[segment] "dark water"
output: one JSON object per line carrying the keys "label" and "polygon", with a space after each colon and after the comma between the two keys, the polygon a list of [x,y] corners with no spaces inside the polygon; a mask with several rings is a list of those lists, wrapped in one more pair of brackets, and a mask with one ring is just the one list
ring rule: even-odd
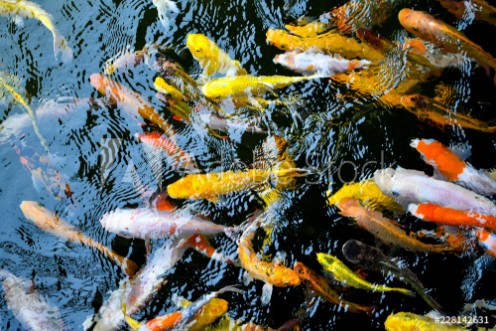
{"label": "dark water", "polygon": [[[144,193],[158,191],[182,176],[168,166],[160,167],[158,179],[143,147],[134,138],[134,134],[143,130],[137,121],[115,107],[104,104],[90,105],[86,98],[100,98],[89,82],[90,74],[102,72],[105,62],[127,50],[133,51],[154,43],[170,49],[194,78],[201,70],[184,46],[187,33],[204,33],[254,75],[292,74],[272,63],[274,55],[281,52],[265,42],[267,28],[279,28],[303,15],[316,17],[343,2],[293,1],[178,1],[179,14],[173,14],[169,28],[162,27],[151,1],[37,1],[53,15],[54,23],[74,51],[74,60],[64,65],[54,58],[51,33],[35,19],[24,19],[24,26],[17,26],[7,17],[0,17],[0,70],[17,76],[28,95],[32,109],[46,108],[48,115],[39,118],[40,129],[49,146],[51,164],[70,185],[74,197],[60,201],[42,185],[35,186],[30,173],[23,167],[13,147],[14,142],[25,146],[27,154],[46,155],[30,124],[14,133],[15,139],[3,139],[1,143],[0,202],[3,213],[0,228],[0,268],[34,281],[36,288],[59,308],[68,330],[80,330],[82,322],[96,311],[124,276],[119,269],[96,250],[60,239],[41,230],[24,217],[18,206],[24,200],[37,200],[86,234],[123,255],[129,255],[142,264],[145,260],[143,242],[126,240],[105,232],[98,223],[102,215],[117,208],[144,206],[150,198]],[[339,255],[345,240],[356,238],[374,245],[379,245],[372,236],[357,227],[325,204],[325,191],[338,188],[344,183],[368,178],[378,168],[393,165],[432,171],[408,145],[412,138],[434,138],[446,144],[464,144],[471,149],[470,162],[478,168],[496,167],[496,142],[494,134],[484,134],[454,126],[441,128],[422,122],[402,109],[387,109],[324,79],[294,85],[285,92],[300,94],[301,102],[293,111],[269,110],[260,121],[265,131],[281,135],[288,140],[290,154],[300,167],[319,169],[321,173],[299,183],[296,189],[284,192],[280,210],[273,215],[277,225],[269,253],[287,252],[286,264],[290,266],[298,260],[320,271],[314,255],[321,251]],[[431,309],[419,298],[407,298],[394,293],[385,295],[349,290],[344,294],[350,301],[379,306],[380,310],[372,318],[338,311],[335,306],[319,299],[310,306],[306,304],[304,287],[275,289],[270,303],[262,308],[260,300],[263,283],[256,281],[247,286],[244,296],[225,296],[230,301],[229,316],[275,328],[295,316],[304,316],[303,330],[383,329],[383,321],[392,312],[409,311],[424,315]],[[382,247],[387,253],[403,258],[440,303],[451,311],[458,311],[465,302],[496,298],[494,261],[480,250],[462,257],[444,254],[415,254],[404,250]],[[176,310],[170,298],[176,293],[192,300],[209,291],[242,281],[242,269],[212,261],[190,250],[168,274],[168,282],[139,317],[145,319]],[[220,140],[190,126],[178,123],[178,144],[194,156],[204,170],[228,170],[236,163],[249,165],[253,160],[253,151],[267,136],[232,130],[231,140]],[[448,69],[440,80],[455,87],[458,107],[486,120],[494,119],[495,89],[485,71],[473,62],[460,69]],[[262,203],[252,191],[230,195],[218,204],[207,202],[184,203],[209,214],[216,223],[239,224]],[[153,88],[153,73],[144,65],[133,71],[119,74],[117,80],[142,94],[155,106],[160,107]],[[496,57],[495,27],[475,21],[464,32]],[[3,300],[0,300],[0,330],[23,330]],[[435,2],[408,3],[410,7],[431,12],[453,24],[459,23]],[[394,37],[401,31],[395,13],[385,24],[376,29],[384,35]],[[212,244],[230,255],[236,252],[236,244],[224,236],[212,237]],[[1,102],[2,123],[12,116],[25,113],[19,105]],[[422,85],[421,91],[430,95],[438,81],[429,81]],[[370,280],[384,282],[383,275],[370,273]],[[402,285],[398,281],[387,278],[388,285]],[[350,97],[345,100],[336,96],[344,93]],[[404,215],[400,221],[414,221]],[[74,97],[82,100],[74,106]]]}

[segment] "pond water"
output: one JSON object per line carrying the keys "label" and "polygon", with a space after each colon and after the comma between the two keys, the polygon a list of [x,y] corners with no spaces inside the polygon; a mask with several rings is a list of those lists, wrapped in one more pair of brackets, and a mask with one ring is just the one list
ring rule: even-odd
{"label": "pond water", "polygon": [[[67,330],[82,330],[84,321],[96,312],[125,276],[118,266],[94,248],[67,241],[42,230],[24,216],[19,206],[23,200],[37,201],[88,236],[141,265],[146,261],[144,241],[121,238],[104,230],[99,221],[104,214],[119,208],[147,207],[156,194],[185,175],[170,165],[170,159],[153,160],[148,149],[135,138],[136,133],[154,130],[110,102],[90,85],[90,75],[103,72],[105,65],[122,54],[157,45],[196,79],[202,70],[185,46],[188,33],[201,33],[213,40],[252,75],[296,75],[273,62],[274,55],[283,52],[266,42],[266,32],[294,22],[301,16],[315,18],[345,3],[341,1],[283,0],[177,0],[178,12],[170,12],[169,26],[163,25],[151,0],[35,1],[51,15],[55,25],[73,51],[73,60],[65,63],[54,57],[52,34],[38,20],[24,18],[22,25],[6,15],[0,16],[0,71],[17,77],[19,88],[28,98],[30,107],[36,111],[40,134],[45,138],[49,153],[45,151],[22,106],[6,97],[0,102],[2,128],[0,132],[0,202],[3,213],[0,228],[0,268],[32,281],[36,289],[60,310]],[[299,260],[324,275],[315,254],[323,251],[342,257],[341,248],[348,239],[358,239],[402,260],[418,277],[436,300],[449,311],[459,313],[465,303],[496,299],[494,260],[477,248],[461,255],[416,253],[382,244],[370,234],[326,204],[326,191],[339,189],[344,183],[370,178],[377,169],[400,166],[432,173],[432,169],[409,144],[413,138],[433,138],[447,145],[461,145],[470,151],[468,161],[478,169],[488,169],[496,166],[496,135],[454,125],[440,126],[423,121],[400,107],[386,106],[370,95],[355,91],[326,77],[294,84],[279,92],[291,105],[287,107],[270,107],[264,112],[243,109],[242,119],[253,121],[262,133],[233,126],[226,132],[230,139],[214,137],[196,117],[190,124],[176,120],[156,96],[153,80],[158,74],[143,64],[129,70],[118,70],[112,79],[139,93],[175,127],[177,145],[194,157],[202,172],[244,170],[265,158],[257,152],[267,137],[280,136],[287,141],[289,155],[297,167],[313,171],[310,176],[298,179],[293,187],[282,191],[277,207],[269,210],[275,225],[270,246],[262,246],[263,237],[259,232],[253,246],[272,257],[284,251],[287,267]],[[291,319],[300,318],[302,330],[384,330],[384,320],[393,312],[405,311],[423,315],[432,310],[421,298],[348,289],[343,292],[348,301],[379,307],[372,316],[348,313],[329,302],[310,295],[304,286],[275,289],[267,306],[261,304],[263,282],[256,280],[243,287],[245,294],[226,294],[221,297],[229,301],[228,315],[234,319],[276,328]],[[145,320],[177,310],[171,298],[176,294],[190,300],[225,286],[243,283],[244,269],[212,260],[189,249],[180,261],[167,272],[167,282],[135,318]],[[494,121],[495,87],[485,69],[464,57],[458,67],[444,69],[442,76],[421,81],[414,91],[433,97],[435,88],[441,83],[450,87],[452,108],[484,121]],[[455,18],[436,1],[403,2],[396,5],[385,22],[371,29],[393,40],[404,39],[407,33],[397,21],[397,12],[405,7],[426,11],[461,29],[488,52],[496,56],[495,27],[484,22]],[[219,202],[175,200],[181,209],[189,208],[219,224],[240,225],[252,212],[265,206],[254,188],[222,197]],[[4,301],[0,298],[0,330],[25,330]],[[236,259],[237,242],[225,235],[210,237],[212,245]],[[367,279],[392,286],[405,286],[385,273],[369,271]],[[402,62],[393,55],[387,68],[393,82],[402,75]],[[407,227],[424,228],[414,217],[403,214],[395,217]],[[62,182],[70,186],[45,186],[49,183]],[[152,242],[152,249],[159,247],[162,241]],[[364,2],[365,9],[375,3]],[[40,161],[44,177],[39,176]]]}

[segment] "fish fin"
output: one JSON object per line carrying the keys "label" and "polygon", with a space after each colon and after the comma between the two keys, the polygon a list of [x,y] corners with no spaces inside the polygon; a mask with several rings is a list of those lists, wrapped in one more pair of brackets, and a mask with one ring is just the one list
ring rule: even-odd
{"label": "fish fin", "polygon": [[492,179],[496,180],[496,167],[488,170],[486,170],[486,172]]}
{"label": "fish fin", "polygon": [[453,105],[454,100],[456,96],[456,95],[454,87],[443,83],[441,83],[435,86],[435,94],[434,101],[439,103],[445,106],[449,106]]}
{"label": "fish fin", "polygon": [[242,276],[243,284],[247,286],[248,285],[253,281],[253,277],[246,271],[245,270]]}
{"label": "fish fin", "polygon": [[12,17],[12,21],[17,27],[21,28],[24,27],[24,22],[23,18],[19,15],[15,15]]}
{"label": "fish fin", "polygon": [[449,146],[449,150],[450,150],[456,155],[463,161],[464,161],[470,157],[471,155],[471,148],[469,144],[467,143],[459,143],[461,144],[451,145]]}
{"label": "fish fin", "polygon": [[265,306],[270,302],[273,290],[273,285],[268,283],[265,283],[262,289],[262,294],[260,299],[261,301],[262,306]]}
{"label": "fish fin", "polygon": [[73,57],[73,52],[71,48],[69,46],[65,38],[57,33],[55,33],[54,36],[54,52],[56,57],[58,57],[59,53],[61,55],[61,59],[64,63],[68,63],[72,61]]}
{"label": "fish fin", "polygon": [[[121,307],[121,311],[123,315],[125,320],[128,325],[133,331],[137,331],[140,329],[141,325],[141,323],[127,315],[126,302],[125,300],[122,300]],[[125,291],[122,292],[125,293]]]}

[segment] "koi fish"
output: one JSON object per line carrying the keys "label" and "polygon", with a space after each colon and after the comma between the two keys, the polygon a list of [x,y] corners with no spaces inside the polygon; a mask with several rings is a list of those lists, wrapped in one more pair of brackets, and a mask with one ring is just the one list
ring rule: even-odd
{"label": "koi fish", "polygon": [[136,138],[142,142],[149,147],[159,149],[172,159],[171,165],[174,169],[178,170],[182,170],[188,173],[193,173],[200,172],[192,156],[186,152],[181,149],[176,145],[168,139],[166,135],[156,132],[149,132],[147,133],[135,133]]}
{"label": "koi fish", "polygon": [[24,216],[33,222],[41,229],[54,235],[65,239],[69,241],[80,243],[96,249],[109,258],[114,261],[116,261],[127,275],[133,275],[137,268],[134,262],[115,253],[96,241],[82,233],[50,211],[45,208],[38,203],[33,201],[23,201],[20,206]]}
{"label": "koi fish", "polygon": [[125,238],[154,239],[158,239],[172,236],[180,238],[189,237],[195,234],[200,234],[213,235],[221,233],[231,233],[234,229],[213,223],[202,217],[163,210],[157,210],[149,208],[138,208],[136,209],[120,209],[107,213],[101,218],[100,223],[104,229]]}
{"label": "koi fish", "polygon": [[337,258],[329,254],[323,253],[317,253],[317,261],[323,266],[324,270],[330,273],[336,281],[340,282],[348,286],[360,289],[376,292],[376,291],[387,292],[397,292],[413,297],[416,294],[409,290],[401,288],[394,288],[379,284],[373,284],[361,278],[341,261]]}
{"label": "koi fish", "polygon": [[361,43],[352,38],[348,38],[343,36],[338,33],[333,31],[322,34],[315,37],[303,38],[292,35],[283,30],[275,29],[269,29],[266,34],[266,39],[268,43],[280,49],[285,51],[306,50],[311,48],[315,48],[321,50],[326,53],[336,53],[341,55],[346,58],[351,59],[356,58],[368,60],[375,64],[384,59],[384,56],[378,51],[364,43]]}
{"label": "koi fish", "polygon": [[152,0],[152,2],[155,6],[157,8],[159,19],[165,28],[169,28],[170,24],[169,14],[170,12],[175,13],[179,13],[179,10],[176,3],[174,1],[170,0]]}
{"label": "koi fish", "polygon": [[212,100],[217,99],[223,99],[232,96],[259,95],[273,90],[274,89],[281,89],[295,83],[322,77],[320,75],[306,76],[294,76],[296,77],[278,75],[270,76],[259,76],[243,75],[241,76],[215,78],[209,81],[202,86],[202,93],[208,98]]}
{"label": "koi fish", "polygon": [[345,300],[341,298],[339,294],[333,289],[332,289],[327,280],[327,279],[319,275],[314,271],[309,268],[300,262],[296,262],[293,267],[293,268],[298,274],[301,280],[311,289],[327,301],[337,305],[344,308],[345,311],[354,313],[363,312],[368,313],[366,314],[371,315],[375,309],[375,307],[371,307],[363,306]]}
{"label": "koi fish", "polygon": [[[137,313],[166,282],[164,275],[170,269],[181,259],[188,247],[184,245],[184,240],[180,241],[167,242],[153,252],[153,254],[144,266],[131,280],[127,279],[122,281],[117,289],[112,291],[99,309],[97,314],[89,317],[84,321],[83,326],[85,331],[90,329],[94,331],[113,331],[120,330],[120,326],[127,321],[125,315],[129,315]],[[125,314],[122,309],[123,299],[125,302]]]}
{"label": "koi fish", "polygon": [[[20,93],[16,91],[15,82],[17,78],[2,72],[0,72],[0,98],[5,94],[4,91],[6,91],[12,96],[14,100],[22,106],[26,111],[28,115],[31,120],[35,133],[40,140],[40,142],[45,150],[48,152],[48,146],[45,139],[39,130],[36,116],[34,112],[30,106],[28,102]],[[3,1],[0,5],[0,13],[2,10],[2,6],[6,4]]]}
{"label": "koi fish", "polygon": [[39,155],[35,149],[29,146],[26,146],[24,141],[18,140],[16,136],[11,137],[12,146],[16,153],[19,155],[21,164],[27,169],[31,175],[33,185],[38,192],[41,192],[43,186],[56,200],[70,199],[73,203],[72,198],[73,192],[72,192],[68,183],[68,178],[54,167],[52,158],[48,155]]}
{"label": "koi fish", "polygon": [[327,24],[321,21],[317,20],[303,25],[301,26],[288,24],[284,27],[293,34],[300,37],[304,38],[311,37],[315,37],[325,32],[331,27]]}
{"label": "koi fish", "polygon": [[388,19],[390,14],[395,8],[396,2],[392,2],[387,0],[371,1],[360,1],[352,0],[337,8],[331,11],[330,15],[337,27],[340,33],[345,34],[349,34],[360,28],[369,28],[376,25],[380,25]]}
{"label": "koi fish", "polygon": [[164,100],[164,97],[160,97],[161,100],[167,102],[169,106],[170,111],[175,115],[173,117],[188,123],[190,122],[190,116],[193,112],[190,106],[185,102],[186,98],[181,91],[180,91],[173,86],[169,84],[161,77],[157,77],[154,82],[155,89],[162,95],[166,95],[171,97],[171,98]]}
{"label": "koi fish", "polygon": [[197,300],[180,311],[174,312],[163,316],[157,317],[143,324],[136,321],[127,316],[126,315],[126,320],[132,330],[139,331],[159,331],[176,330],[190,323],[200,311],[204,307],[214,298],[223,293],[228,292],[233,292],[243,294],[243,291],[234,286],[227,286],[219,290],[203,295]]}
{"label": "koi fish", "polygon": [[443,311],[442,306],[433,298],[428,294],[415,273],[405,266],[400,266],[394,262],[394,259],[386,255],[380,250],[375,247],[367,245],[357,240],[348,240],[342,247],[342,251],[345,258],[350,262],[366,269],[380,272],[384,272],[384,269],[396,276],[397,279],[410,286],[415,290],[430,307],[439,311]]}
{"label": "koi fish", "polygon": [[28,18],[34,18],[40,21],[52,34],[54,39],[53,44],[54,52],[56,59],[60,53],[63,62],[66,63],[72,60],[73,56],[72,50],[68,45],[66,40],[58,31],[53,23],[51,15],[37,4],[26,0],[8,0],[0,2],[0,14],[9,15],[22,16]]}
{"label": "koi fish", "polygon": [[374,180],[384,193],[395,198],[400,204],[406,207],[411,203],[431,203],[450,208],[492,215],[496,215],[496,206],[491,200],[453,183],[439,180],[433,178],[420,171],[405,169],[398,166],[396,170],[390,168],[381,170],[377,170],[374,174]]}
{"label": "koi fish", "polygon": [[397,223],[392,220],[385,217],[379,212],[369,210],[362,206],[360,204],[357,199],[349,198],[344,198],[336,206],[340,209],[340,214],[346,217],[351,217],[356,221],[358,225],[372,234],[385,243],[399,246],[411,251],[424,252],[436,252],[438,253],[448,251],[458,250],[460,248],[442,244],[436,245],[424,243],[409,235],[405,231],[401,229]]}
{"label": "koi fish", "polygon": [[462,160],[448,148],[436,140],[430,139],[413,139],[410,146],[416,149],[427,163],[432,166],[444,176],[448,180],[457,182],[461,185],[471,189],[478,193],[489,195],[496,193],[496,181],[483,171],[477,170],[470,164]]}
{"label": "koi fish", "polygon": [[403,208],[392,198],[383,193],[374,181],[373,179],[362,181],[362,182],[346,184],[331,196],[331,191],[326,192],[328,197],[327,203],[331,205],[337,204],[341,199],[349,197],[359,200],[361,204],[371,209],[376,210],[383,208],[393,211],[399,212],[403,212]]}
{"label": "koi fish", "polygon": [[484,21],[493,25],[496,25],[496,8],[492,6],[487,2],[483,0],[473,0],[469,2],[468,1],[454,0],[438,0],[440,4],[458,19],[469,13],[474,15],[474,20]]}
{"label": "koi fish", "polygon": [[496,234],[483,228],[480,228],[475,230],[476,236],[480,245],[486,250],[486,253],[494,257],[496,257]]}
{"label": "koi fish", "polygon": [[229,257],[224,254],[225,253],[220,252],[212,246],[208,240],[205,235],[197,234],[193,235],[187,240],[186,245],[194,249],[200,253],[212,259],[220,262],[225,263],[231,264],[235,266],[239,266],[238,262],[234,261]]}
{"label": "koi fish", "polygon": [[477,44],[468,39],[464,34],[453,27],[443,22],[424,12],[407,9],[402,9],[398,15],[399,22],[408,31],[426,41],[429,41],[442,48],[446,51],[452,53],[457,53],[461,50],[465,51],[467,55],[475,60],[483,66],[496,69],[496,60],[489,53],[484,50]]}
{"label": "koi fish", "polygon": [[159,248],[154,251],[152,256],[141,270],[136,275],[131,281],[131,285],[126,292],[126,298],[127,314],[131,315],[136,312],[145,305],[146,302],[150,299],[151,295],[160,289],[164,283],[164,274],[169,270],[181,259],[188,247],[183,244],[187,241],[183,240],[178,241],[176,240],[172,242],[167,242]]}
{"label": "koi fish", "polygon": [[253,278],[266,282],[266,283],[277,287],[298,286],[301,281],[299,275],[293,270],[282,265],[278,265],[272,262],[261,261],[257,255],[253,248],[252,241],[254,237],[257,223],[252,223],[242,234],[239,240],[238,249],[238,253],[241,265]]}
{"label": "koi fish", "polygon": [[5,302],[15,316],[25,328],[34,331],[43,331],[50,330],[59,331],[66,330],[58,308],[52,304],[38,292],[34,289],[31,281],[17,277],[5,270],[0,270],[0,278],[2,282]]}
{"label": "koi fish", "polygon": [[301,74],[306,75],[316,74],[330,76],[340,73],[352,71],[356,69],[365,69],[372,63],[367,60],[348,60],[338,56],[326,55],[314,49],[308,49],[303,52],[299,51],[292,51],[276,55],[273,62]]}
{"label": "koi fish", "polygon": [[277,185],[285,187],[290,184],[287,180],[296,177],[300,177],[306,175],[299,169],[293,168],[285,169],[275,168],[271,170],[259,169],[249,169],[246,171],[235,171],[215,172],[204,174],[191,174],[186,176],[167,186],[167,192],[170,197],[178,199],[206,199],[213,202],[217,202],[220,196],[248,189],[256,185],[269,181],[273,176],[277,177]]}
{"label": "koi fish", "polygon": [[388,331],[457,331],[466,331],[467,329],[457,325],[453,325],[439,322],[435,319],[428,316],[421,316],[413,313],[405,312],[397,312],[399,313],[392,314],[388,316],[384,324],[385,329]]}
{"label": "koi fish", "polygon": [[483,227],[494,229],[496,229],[496,216],[490,215],[486,215],[471,211],[460,210],[458,209],[446,207],[433,203],[423,203],[419,204],[410,204],[408,207],[408,211],[414,216],[420,219],[431,222],[448,225],[464,226]]}
{"label": "koi fish", "polygon": [[186,41],[186,44],[193,57],[198,61],[203,70],[203,74],[209,77],[217,73],[223,75],[231,76],[248,74],[246,70],[241,65],[238,60],[233,60],[228,54],[217,46],[216,43],[211,40],[203,34],[188,34]]}
{"label": "koi fish", "polygon": [[463,114],[455,112],[436,102],[432,99],[423,95],[417,94],[411,94],[409,95],[400,95],[397,99],[400,105],[408,111],[416,116],[423,121],[429,121],[442,126],[451,125],[457,125],[463,128],[489,133],[496,133],[496,126],[491,126],[486,123]]}
{"label": "koi fish", "polygon": [[100,74],[96,73],[90,76],[91,85],[102,94],[107,96],[110,102],[118,105],[127,113],[136,118],[139,116],[153,123],[170,136],[174,135],[175,131],[173,127],[156,111],[154,107],[145,100],[137,93]]}

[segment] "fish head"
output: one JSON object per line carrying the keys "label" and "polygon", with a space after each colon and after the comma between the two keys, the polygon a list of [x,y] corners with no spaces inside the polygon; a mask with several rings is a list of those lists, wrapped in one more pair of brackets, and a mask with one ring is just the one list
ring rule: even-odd
{"label": "fish head", "polygon": [[186,45],[194,58],[201,62],[202,59],[206,59],[210,56],[213,49],[214,49],[213,44],[214,44],[209,38],[202,34],[188,34],[186,41]]}
{"label": "fish head", "polygon": [[403,8],[398,14],[398,19],[400,23],[405,29],[414,34],[419,31],[418,23],[415,18],[415,13],[418,13],[417,12],[413,10],[408,8]]}
{"label": "fish head", "polygon": [[90,76],[90,82],[93,87],[100,93],[102,94],[106,94],[106,92],[108,85],[108,80],[102,74],[98,73],[95,73]]}
{"label": "fish head", "polygon": [[32,201],[23,201],[20,206],[21,209],[25,217],[29,219],[39,227],[44,230],[51,229],[53,225],[53,220],[56,219],[56,216],[42,206],[40,203]]}
{"label": "fish head", "polygon": [[294,51],[292,52],[286,52],[281,54],[277,54],[274,59],[273,61],[274,63],[282,65],[289,68],[294,68],[295,66],[295,53]]}
{"label": "fish head", "polygon": [[391,168],[386,168],[388,169],[383,169],[375,171],[374,176],[374,180],[381,190],[383,192],[388,195],[392,194],[393,181],[393,177],[395,174],[395,170]]}

